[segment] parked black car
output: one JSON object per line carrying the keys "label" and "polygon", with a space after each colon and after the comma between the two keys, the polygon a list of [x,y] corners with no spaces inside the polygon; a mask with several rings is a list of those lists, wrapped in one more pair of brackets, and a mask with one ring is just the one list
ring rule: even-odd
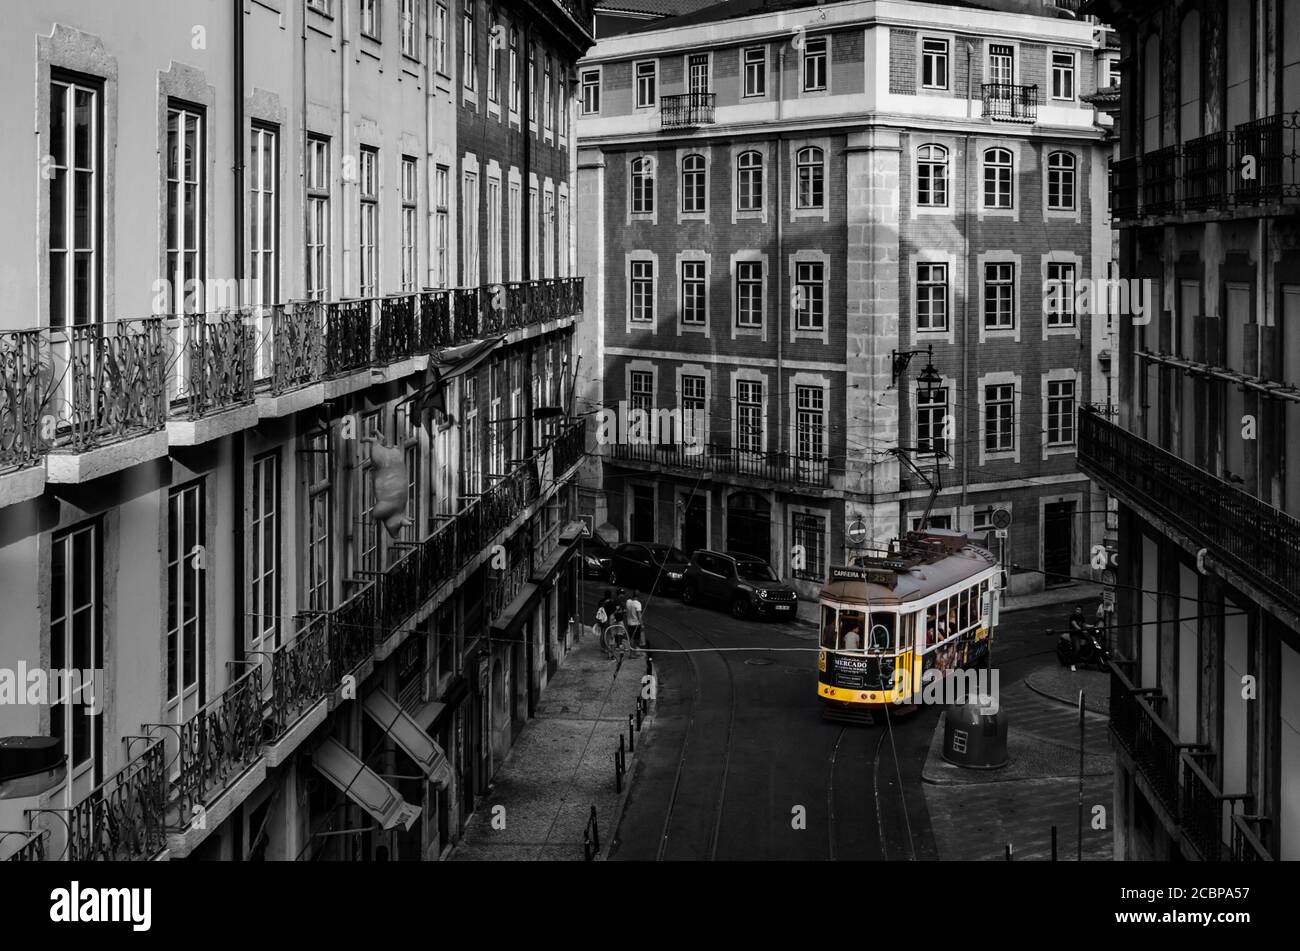
{"label": "parked black car", "polygon": [[687,604],[709,601],[727,604],[735,617],[742,619],[753,617],[794,617],[797,612],[797,593],[793,587],[780,579],[762,559],[740,553],[722,553],[700,549],[693,554],[683,582],[682,601]]}
{"label": "parked black car", "polygon": [[608,576],[609,583],[629,589],[677,595],[681,590],[682,580],[689,563],[683,552],[676,548],[659,544],[628,543],[617,546],[614,551],[614,562]]}
{"label": "parked black car", "polygon": [[607,579],[614,562],[614,548],[597,534],[583,537],[580,543],[584,574],[587,578]]}

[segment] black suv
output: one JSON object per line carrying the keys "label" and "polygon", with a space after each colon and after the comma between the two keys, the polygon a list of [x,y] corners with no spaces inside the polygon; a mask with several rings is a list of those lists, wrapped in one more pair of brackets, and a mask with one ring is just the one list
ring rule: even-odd
{"label": "black suv", "polygon": [[591,578],[603,579],[607,577],[613,565],[614,559],[614,550],[612,546],[598,535],[589,535],[582,538],[580,542],[581,552],[586,577]]}
{"label": "black suv", "polygon": [[794,618],[797,612],[797,595],[794,588],[780,579],[765,562],[756,557],[740,553],[722,553],[700,549],[693,554],[683,582],[682,601],[689,604],[710,600],[728,604],[734,617],[744,619],[752,616]]}
{"label": "black suv", "polygon": [[682,579],[688,564],[686,557],[679,549],[659,544],[625,543],[614,548],[613,563],[608,573],[608,581],[612,584],[641,591],[675,594],[681,590]]}

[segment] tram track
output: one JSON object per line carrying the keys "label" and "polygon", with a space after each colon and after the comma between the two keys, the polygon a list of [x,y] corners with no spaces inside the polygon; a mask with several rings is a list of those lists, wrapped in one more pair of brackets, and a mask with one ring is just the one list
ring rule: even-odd
{"label": "tram track", "polygon": [[[667,630],[655,630],[655,637],[666,637],[684,652],[694,671],[691,710],[679,753],[673,782],[655,857],[655,861],[664,861],[671,839],[673,823],[689,752],[699,710],[703,674],[697,653],[687,651],[682,641]],[[721,772],[714,797],[714,805],[707,841],[709,862],[716,860],[724,808],[734,734],[736,697],[735,678],[729,661],[723,653],[717,652],[711,655],[717,658],[727,673],[728,699],[728,717]],[[696,626],[679,618],[674,621],[679,627],[684,628],[716,651],[717,645]],[[647,651],[653,655],[653,648]]]}

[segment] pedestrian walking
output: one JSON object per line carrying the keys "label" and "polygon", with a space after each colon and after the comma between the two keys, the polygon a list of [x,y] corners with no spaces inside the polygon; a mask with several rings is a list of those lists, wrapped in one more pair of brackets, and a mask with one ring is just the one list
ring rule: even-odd
{"label": "pedestrian walking", "polygon": [[638,648],[642,646],[642,618],[643,606],[639,600],[638,592],[634,591],[626,603],[626,621],[629,631],[630,640],[633,646]]}

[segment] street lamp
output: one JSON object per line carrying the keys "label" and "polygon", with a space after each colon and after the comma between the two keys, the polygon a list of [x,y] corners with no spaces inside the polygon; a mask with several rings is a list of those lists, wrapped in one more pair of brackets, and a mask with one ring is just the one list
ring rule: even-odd
{"label": "street lamp", "polygon": [[927,364],[918,379],[918,383],[923,384],[923,389],[932,390],[943,381],[933,365],[933,346],[929,344],[925,350],[920,349],[903,351],[897,350],[891,351],[891,387],[897,385],[900,377],[905,373],[912,359],[916,356],[923,354],[927,355]]}

